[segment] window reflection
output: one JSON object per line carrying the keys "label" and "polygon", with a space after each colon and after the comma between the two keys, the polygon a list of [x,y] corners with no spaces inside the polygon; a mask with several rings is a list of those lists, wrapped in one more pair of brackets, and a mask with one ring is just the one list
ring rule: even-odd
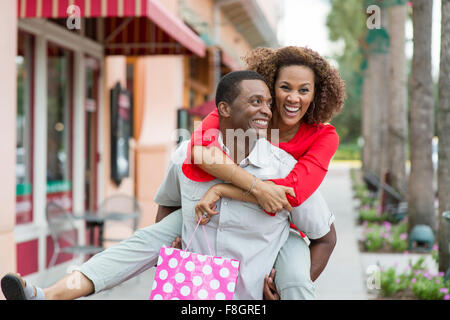
{"label": "window reflection", "polygon": [[67,209],[71,209],[71,111],[71,86],[72,72],[71,68],[72,58],[72,52],[50,43],[48,45],[48,66],[47,70],[48,84],[48,92],[47,97],[48,101],[47,136],[47,196],[48,200],[55,201]]}
{"label": "window reflection", "polygon": [[32,146],[31,142],[32,136],[31,130],[32,126],[32,91],[33,63],[33,36],[20,31],[18,33],[18,50],[16,58],[17,82],[17,107],[16,130],[16,223],[20,224],[32,222],[32,182],[31,172],[32,164],[31,162]]}

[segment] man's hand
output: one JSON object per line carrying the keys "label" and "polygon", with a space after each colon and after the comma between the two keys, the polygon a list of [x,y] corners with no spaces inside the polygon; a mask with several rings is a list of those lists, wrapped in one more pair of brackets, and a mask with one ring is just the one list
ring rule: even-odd
{"label": "man's hand", "polygon": [[181,239],[182,238],[178,237],[172,242],[171,246],[172,248],[181,249],[182,249],[181,240]]}
{"label": "man's hand", "polygon": [[276,270],[273,268],[269,276],[265,274],[264,284],[263,295],[263,299],[266,300],[280,300],[280,296],[276,288],[274,280],[275,278]]}

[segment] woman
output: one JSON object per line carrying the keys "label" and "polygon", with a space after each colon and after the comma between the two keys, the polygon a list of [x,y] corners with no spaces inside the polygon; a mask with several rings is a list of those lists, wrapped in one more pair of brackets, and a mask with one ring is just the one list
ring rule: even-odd
{"label": "woman", "polygon": [[[337,71],[324,59],[318,54],[310,49],[298,47],[287,47],[276,50],[265,48],[254,49],[245,59],[249,69],[258,72],[265,78],[273,97],[272,118],[268,133],[268,140],[273,129],[279,129],[279,147],[289,153],[298,160],[297,164],[286,178],[267,181],[261,181],[244,170],[229,158],[223,156],[223,151],[214,145],[216,136],[206,134],[219,127],[217,109],[203,120],[201,127],[194,132],[191,140],[192,154],[188,156],[183,166],[183,171],[188,178],[197,181],[208,181],[217,178],[233,183],[216,185],[210,189],[196,207],[197,219],[202,219],[202,223],[207,223],[211,215],[218,214],[214,210],[216,201],[224,196],[259,204],[267,213],[274,213],[284,208],[291,211],[292,207],[300,205],[318,188],[325,176],[330,161],[338,146],[338,136],[334,127],[325,123],[341,110],[345,96],[345,86]],[[295,256],[302,257],[307,249],[298,236],[290,235],[277,260],[275,267],[280,277],[284,277],[287,284],[296,271],[292,271],[292,265],[306,264],[304,260],[295,261]],[[315,280],[325,267],[334,245],[331,248],[312,241],[310,246],[311,266],[311,281]],[[213,147],[206,148],[207,144]]]}

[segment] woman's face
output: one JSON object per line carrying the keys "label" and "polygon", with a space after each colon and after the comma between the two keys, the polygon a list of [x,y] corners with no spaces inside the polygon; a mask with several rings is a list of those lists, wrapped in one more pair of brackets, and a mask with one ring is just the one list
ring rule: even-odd
{"label": "woman's face", "polygon": [[[279,71],[278,76],[275,82],[275,94],[276,108],[279,114],[279,120],[285,125],[289,127],[297,125],[307,111],[314,98],[315,87],[314,86],[314,72],[309,67],[296,65],[282,67]],[[282,124],[279,122],[278,126]]]}

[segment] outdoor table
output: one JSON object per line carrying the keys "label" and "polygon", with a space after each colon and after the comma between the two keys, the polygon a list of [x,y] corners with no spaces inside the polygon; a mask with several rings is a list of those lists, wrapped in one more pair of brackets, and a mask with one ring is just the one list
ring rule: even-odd
{"label": "outdoor table", "polygon": [[95,227],[99,227],[99,246],[103,247],[103,233],[104,225],[105,221],[109,220],[114,221],[125,221],[130,219],[134,219],[138,217],[138,213],[128,213],[110,212],[104,215],[99,214],[99,212],[93,211],[86,211],[81,214],[73,214],[73,218],[78,220],[82,220],[86,221],[87,225],[86,225],[89,230],[90,236],[90,241],[92,245],[94,243]]}

